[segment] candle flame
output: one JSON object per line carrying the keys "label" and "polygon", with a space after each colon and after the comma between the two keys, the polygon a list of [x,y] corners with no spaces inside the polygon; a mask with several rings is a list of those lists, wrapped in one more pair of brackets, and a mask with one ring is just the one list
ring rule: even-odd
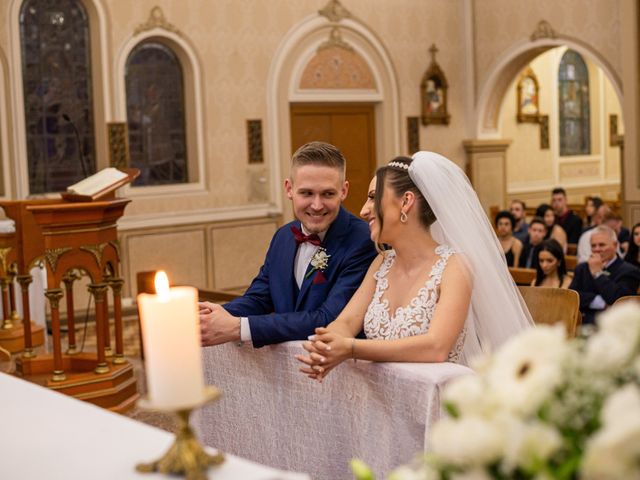
{"label": "candle flame", "polygon": [[154,281],[155,285],[156,294],[160,297],[161,300],[167,300],[169,297],[169,282],[167,274],[162,269],[156,273]]}

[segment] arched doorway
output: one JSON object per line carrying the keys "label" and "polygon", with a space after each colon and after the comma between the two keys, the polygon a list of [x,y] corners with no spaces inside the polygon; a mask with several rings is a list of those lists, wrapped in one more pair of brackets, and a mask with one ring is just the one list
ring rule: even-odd
{"label": "arched doorway", "polygon": [[[507,206],[509,199],[529,192],[532,200],[548,199],[550,189],[571,179],[580,168],[565,168],[558,174],[560,163],[579,165],[575,160],[556,162],[554,175],[547,175],[544,179],[537,177],[537,186],[514,183],[509,177],[508,170],[511,164],[510,155],[518,155],[517,148],[512,152],[512,131],[508,131],[501,122],[506,104],[515,109],[516,101],[515,82],[526,67],[554,49],[558,52],[570,49],[577,52],[599,71],[602,78],[601,85],[608,85],[610,95],[618,105],[622,105],[622,92],[620,79],[615,71],[602,56],[588,46],[571,38],[544,38],[514,46],[503,54],[492,66],[478,97],[475,121],[475,139],[465,142],[471,176],[482,202],[487,208],[492,205]],[[616,192],[621,191],[622,155],[618,147],[617,176],[614,182],[610,181],[614,176],[604,181],[600,172],[593,176],[593,169],[579,181],[569,181],[565,188],[574,193],[573,201],[591,191],[591,183],[615,183]],[[601,135],[596,143],[598,147],[604,149],[609,144],[608,121],[600,129]],[[557,105],[557,92],[547,86],[540,92]],[[557,122],[549,126],[550,135],[556,135],[556,139],[550,138],[551,146],[557,141]],[[622,109],[619,109],[619,125],[623,125]],[[483,165],[488,165],[491,172],[483,171]],[[482,185],[490,176],[490,186]],[[586,164],[595,162],[592,158],[586,159]]]}

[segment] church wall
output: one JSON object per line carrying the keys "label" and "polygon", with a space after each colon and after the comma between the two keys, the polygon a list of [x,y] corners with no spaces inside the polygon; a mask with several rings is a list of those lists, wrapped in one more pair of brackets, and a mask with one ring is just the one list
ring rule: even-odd
{"label": "church wall", "polygon": [[[201,70],[202,95],[199,106],[203,115],[204,176],[203,188],[181,193],[151,193],[124,191],[132,200],[121,223],[124,264],[123,269],[130,289],[134,286],[136,270],[160,268],[171,255],[175,257],[169,268],[181,270],[179,282],[200,283],[209,288],[233,288],[248,284],[260,264],[274,228],[289,217],[281,211],[281,187],[286,171],[276,178],[275,167],[283,158],[271,158],[267,132],[276,126],[267,124],[267,82],[273,59],[290,29],[318,13],[327,0],[256,0],[241,2],[234,0],[138,0],[132,3],[119,0],[82,0],[99,4],[106,24],[106,69],[111,106],[105,111],[106,121],[126,121],[118,111],[116,65],[137,28],[148,20],[151,9],[159,5],[167,21],[191,47]],[[469,127],[477,113],[477,99],[498,60],[513,48],[528,41],[539,20],[547,19],[556,31],[589,45],[620,75],[622,60],[619,37],[620,1],[590,0],[586,9],[583,0],[519,2],[501,0],[342,0],[342,5],[380,41],[391,60],[398,91],[399,154],[407,154],[406,117],[420,115],[420,81],[430,62],[429,47],[435,43],[438,49],[437,59],[449,82],[448,107],[452,122],[447,126],[420,126],[420,148],[443,153],[461,166],[466,162],[461,140],[474,137]],[[524,147],[514,141],[506,156],[518,169],[508,170],[509,182],[516,184],[525,180],[551,183],[549,160],[537,161],[529,174],[526,151],[538,145],[538,131],[533,124],[517,126],[528,134]],[[264,164],[248,165],[246,119],[263,119]],[[615,147],[609,148],[605,142],[607,180],[617,179]],[[9,15],[16,1],[0,2],[0,21],[4,25],[17,21]],[[11,60],[10,30],[0,28],[0,48]],[[515,119],[515,101],[509,93],[504,101],[505,115]],[[616,111],[616,104],[607,100],[616,95],[605,87],[605,111]],[[171,252],[184,243],[192,255]],[[16,78],[11,71],[21,66],[9,63],[7,78]],[[390,160],[378,152],[378,165]],[[16,112],[8,111],[9,126]],[[571,192],[582,196],[582,187]],[[527,167],[525,178],[519,168]],[[9,151],[9,158],[16,158],[15,152]],[[543,192],[532,192],[531,199]],[[543,113],[550,106],[543,103]],[[380,130],[377,135],[391,134]],[[501,138],[512,138],[508,132]],[[602,191],[605,196],[615,193]]]}

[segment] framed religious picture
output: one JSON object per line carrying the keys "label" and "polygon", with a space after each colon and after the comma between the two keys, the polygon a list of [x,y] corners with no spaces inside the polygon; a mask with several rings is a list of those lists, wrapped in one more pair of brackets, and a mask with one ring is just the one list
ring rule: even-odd
{"label": "framed religious picture", "polygon": [[423,125],[436,124],[449,124],[450,116],[447,109],[447,98],[448,84],[445,75],[436,61],[435,57],[438,50],[434,43],[429,50],[431,54],[431,62],[423,77],[421,84],[421,94],[422,114],[421,119]]}
{"label": "framed religious picture", "polygon": [[527,67],[520,76],[517,83],[517,119],[518,123],[539,123],[540,112],[539,107],[539,84],[536,75],[530,67]]}

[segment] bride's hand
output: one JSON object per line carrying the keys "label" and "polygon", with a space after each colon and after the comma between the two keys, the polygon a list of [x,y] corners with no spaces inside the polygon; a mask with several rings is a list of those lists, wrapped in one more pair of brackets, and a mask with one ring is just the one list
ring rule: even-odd
{"label": "bride's hand", "polygon": [[310,337],[311,342],[307,342],[303,343],[303,348],[309,352],[308,356],[299,355],[295,357],[308,366],[300,368],[300,371],[306,374],[311,378],[321,381],[329,372],[343,361],[350,357],[352,339],[344,337],[334,332],[330,332],[325,328],[317,328],[314,336]]}

